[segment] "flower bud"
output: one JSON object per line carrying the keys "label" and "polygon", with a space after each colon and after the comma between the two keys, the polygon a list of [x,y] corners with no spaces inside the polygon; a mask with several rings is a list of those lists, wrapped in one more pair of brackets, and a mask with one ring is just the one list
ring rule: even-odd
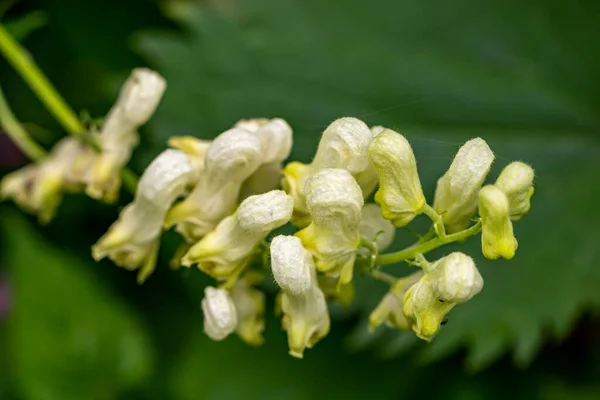
{"label": "flower bud", "polygon": [[434,276],[437,283],[437,291],[441,300],[459,303],[465,302],[481,291],[483,284],[483,280],[472,258],[461,252],[454,252],[438,261],[434,266],[431,273]]}
{"label": "flower bud", "polygon": [[396,328],[402,330],[406,330],[410,329],[411,325],[410,321],[403,315],[403,301],[406,291],[420,279],[423,275],[423,271],[418,271],[403,279],[399,279],[385,296],[379,304],[369,316],[369,329],[373,330],[383,323],[390,327]]}
{"label": "flower bud", "polygon": [[430,341],[438,331],[443,320],[447,313],[456,305],[467,301],[480,292],[483,286],[483,281],[472,259],[464,254],[455,252],[435,262],[423,276],[412,286],[406,291],[403,301],[403,313],[419,338]]}
{"label": "flower bud", "polygon": [[265,296],[263,292],[251,286],[251,282],[246,279],[240,279],[231,291],[231,297],[235,306],[237,319],[236,333],[243,341],[250,345],[257,346],[261,345],[264,341],[262,334],[265,327],[265,321],[264,317],[265,309]]}
{"label": "flower bud", "polygon": [[352,280],[354,262],[360,241],[360,236],[358,231],[361,215],[361,210],[364,202],[360,188],[348,171],[341,169],[325,169],[320,171],[307,182],[305,191],[307,207],[312,219],[311,225],[296,233],[301,240],[304,246],[314,257],[317,270],[333,276],[340,276],[338,289]]}
{"label": "flower bud", "polygon": [[316,283],[315,267],[312,255],[303,248],[301,241],[297,237],[280,235],[272,239],[270,249],[272,271],[274,278],[277,283],[284,291],[294,295],[301,295],[309,292]]}
{"label": "flower bud", "polygon": [[508,259],[513,258],[518,246],[518,242],[514,236],[512,223],[510,219],[510,205],[507,197],[502,190],[493,185],[487,185],[479,191],[479,212],[482,222],[482,250],[485,257],[492,260],[501,257]]}
{"label": "flower bud", "polygon": [[418,174],[416,162],[411,146],[402,135],[394,131],[387,129],[374,138],[369,148],[370,158],[378,172],[379,178],[379,189],[375,196],[375,201],[382,207],[382,214],[385,219],[391,220],[396,227],[406,226],[413,218],[421,213],[426,203],[422,190]]}
{"label": "flower bud", "polygon": [[191,136],[175,136],[168,139],[168,144],[171,148],[179,150],[185,153],[189,157],[198,177],[204,168],[205,159],[206,153],[211,143],[211,141],[201,139]]}
{"label": "flower bud", "polygon": [[210,145],[206,152],[204,168],[194,189],[187,198],[173,207],[166,216],[165,227],[176,225],[179,232],[190,242],[197,240],[212,230],[221,220],[234,211],[239,197],[241,185],[258,167],[261,161],[261,145],[259,139],[253,134],[245,130],[234,128],[219,135]]}
{"label": "flower bud", "polygon": [[11,198],[24,210],[38,215],[40,223],[48,223],[53,217],[65,191],[77,183],[69,181],[69,172],[75,160],[79,155],[83,148],[76,138],[65,138],[58,142],[47,157],[38,163],[30,165],[9,174],[2,179],[0,187],[0,198]]}
{"label": "flower bud", "polygon": [[223,289],[218,289],[211,287],[206,287],[204,293],[205,295],[201,303],[204,316],[204,331],[212,340],[219,341],[224,339],[236,329],[237,323],[237,317],[235,305],[228,292]]}
{"label": "flower bud", "polygon": [[299,226],[306,226],[310,221],[306,204],[305,183],[320,170],[329,168],[344,169],[354,176],[366,170],[369,164],[368,153],[368,148],[372,135],[368,127],[361,121],[355,118],[344,117],[334,121],[324,131],[316,153],[311,164],[307,165],[296,162],[286,165],[283,171],[284,178],[282,184],[285,190],[295,199],[295,213],[293,222]]}
{"label": "flower bud", "polygon": [[137,130],[140,126],[147,122],[157,107],[166,86],[165,80],[156,72],[143,68],[138,68],[133,70],[130,76],[122,88],[118,99],[106,117],[101,131],[98,137],[98,142],[100,149],[100,154],[94,162],[87,182],[86,193],[91,197],[111,202],[116,199],[121,182],[119,173],[121,168],[126,165],[134,148],[139,141]]}
{"label": "flower bud", "polygon": [[144,172],[139,182],[133,202],[126,206],[121,213],[118,220],[110,227],[108,231],[92,248],[93,259],[99,260],[107,256],[120,266],[130,270],[141,268],[137,282],[142,283],[154,270],[164,218],[168,210],[177,197],[184,193],[186,187],[195,176],[193,167],[188,157],[182,152],[172,149],[167,149],[154,159]]}
{"label": "flower bud", "polygon": [[393,224],[382,216],[380,207],[373,203],[367,204],[362,208],[361,219],[359,226],[360,237],[370,241],[375,241],[378,250],[382,251],[388,248],[393,242],[396,230]]}
{"label": "flower bud", "polygon": [[[355,174],[355,178],[361,189],[363,193],[363,197],[366,199],[370,196],[377,186],[379,182],[377,171],[374,165],[371,160],[369,160],[368,167],[363,171],[359,173]],[[384,131],[386,128],[379,126],[375,126],[370,129],[373,137],[375,137]]]}
{"label": "flower bud", "polygon": [[533,182],[534,176],[534,171],[530,166],[521,162],[512,162],[503,169],[495,184],[496,187],[503,191],[509,200],[510,214],[512,220],[518,220],[530,210],[530,200],[534,192]]}
{"label": "flower bud", "polygon": [[222,220],[217,227],[197,243],[191,247],[181,261],[184,266],[198,265],[199,269],[217,279],[235,279],[248,263],[259,243],[273,230],[287,223],[291,217],[293,209],[293,199],[282,191],[278,190],[259,195],[251,196],[242,202],[234,214]]}
{"label": "flower bud", "polygon": [[465,229],[468,225],[477,208],[478,193],[491,167],[495,156],[485,141],[479,137],[468,141],[460,148],[447,172],[438,180],[433,205],[435,211],[441,215],[447,232],[452,233]]}

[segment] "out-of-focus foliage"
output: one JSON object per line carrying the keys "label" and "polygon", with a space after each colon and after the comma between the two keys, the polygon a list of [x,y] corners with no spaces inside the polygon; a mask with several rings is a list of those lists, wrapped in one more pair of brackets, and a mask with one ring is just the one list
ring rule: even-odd
{"label": "out-of-focus foliage", "polygon": [[[539,0],[522,9],[516,2],[494,1],[485,3],[428,1],[347,1],[343,2],[254,0],[233,2],[230,8],[202,7],[192,3],[174,3],[168,8],[169,14],[185,28],[185,34],[150,33],[138,35],[139,48],[165,76],[170,85],[161,108],[153,121],[152,145],[139,152],[155,155],[169,135],[190,133],[207,139],[228,128],[236,119],[255,116],[281,116],[295,128],[294,157],[306,161],[314,151],[322,129],[330,121],[342,115],[360,116],[372,124],[386,125],[403,132],[414,145],[422,181],[430,196],[437,177],[444,173],[460,143],[474,136],[484,137],[498,156],[492,177],[511,159],[525,160],[536,169],[536,190],[531,211],[516,228],[517,237],[523,238],[517,257],[509,262],[490,262],[479,256],[478,243],[471,243],[470,254],[476,255],[487,287],[477,299],[451,313],[449,324],[424,354],[429,359],[442,357],[464,344],[469,348],[468,363],[474,368],[481,368],[511,348],[518,363],[527,365],[538,350],[544,333],[564,337],[581,309],[600,306],[600,260],[594,233],[600,217],[596,199],[600,196],[600,181],[588,175],[600,169],[600,144],[592,134],[600,127],[597,110],[600,98],[585,82],[592,82],[600,69],[599,44],[586,39],[600,18],[600,7],[578,4],[566,10]],[[360,286],[358,308],[368,314],[384,291],[380,284],[370,282]],[[407,244],[408,235],[398,241]],[[441,256],[451,249],[437,251]]]}
{"label": "out-of-focus foliage", "polygon": [[[177,240],[165,239],[157,272],[141,287],[135,286],[135,276],[106,262],[92,263],[89,248],[117,217],[118,209],[78,196],[68,196],[51,225],[41,229],[6,203],[0,204],[0,278],[11,285],[14,305],[9,318],[0,321],[0,398],[27,399],[191,399],[430,398],[483,399],[504,398],[508,387],[515,398],[599,398],[600,348],[597,323],[586,318],[569,340],[572,326],[590,309],[596,317],[600,308],[600,270],[596,228],[599,224],[600,118],[600,41],[600,4],[587,1],[534,1],[350,0],[242,0],[162,2],[167,18],[161,15],[158,2],[113,0],[55,1],[27,0],[10,11],[5,20],[72,105],[97,117],[107,112],[129,70],[146,62],[167,78],[168,92],[135,152],[134,168],[139,172],[164,148],[168,136],[189,134],[210,139],[244,117],[284,117],[295,130],[294,160],[309,161],[323,129],[336,117],[353,116],[403,132],[414,147],[425,194],[431,201],[436,178],[443,174],[461,143],[474,136],[484,137],[498,156],[489,179],[494,179],[506,162],[518,158],[536,169],[536,190],[531,211],[514,227],[521,246],[514,260],[489,262],[482,258],[476,238],[460,248],[475,257],[485,281],[485,289],[477,298],[450,313],[448,323],[431,344],[424,344],[408,334],[382,329],[368,336],[364,319],[386,290],[382,283],[357,278],[357,300],[350,310],[334,309],[333,332],[301,361],[289,358],[279,321],[268,317],[265,346],[252,349],[233,337],[216,344],[202,334],[200,300],[206,280],[197,270],[170,271],[167,264]],[[0,80],[13,109],[35,137],[47,145],[64,134],[7,64],[0,59]],[[401,231],[394,246],[406,245],[415,237]],[[473,376],[461,369],[465,359],[472,369],[488,368]],[[389,266],[387,272],[408,273],[409,266]],[[531,365],[527,371],[515,370],[513,362]],[[450,246],[436,252],[439,257],[453,250]],[[547,343],[567,339],[560,348]],[[428,222],[420,217],[422,232]],[[501,356],[510,350],[513,360]],[[131,199],[124,193],[122,205]]]}

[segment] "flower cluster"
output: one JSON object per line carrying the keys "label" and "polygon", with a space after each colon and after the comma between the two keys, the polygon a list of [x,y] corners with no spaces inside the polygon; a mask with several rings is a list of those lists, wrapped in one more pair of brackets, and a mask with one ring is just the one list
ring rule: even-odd
{"label": "flower cluster", "polygon": [[[292,127],[282,119],[242,119],[210,141],[187,136],[169,138],[169,147],[151,162],[139,180],[133,201],[125,207],[103,237],[91,249],[96,261],[106,257],[127,270],[138,270],[138,283],[147,279],[156,267],[161,235],[170,227],[182,235],[182,246],[172,261],[175,266],[195,267],[215,280],[214,286],[206,287],[202,304],[205,333],[214,340],[223,340],[234,332],[249,345],[263,344],[266,281],[270,271],[279,289],[276,307],[287,335],[290,355],[299,358],[330,332],[329,301],[337,301],[348,305],[355,295],[354,279],[360,274],[390,283],[390,289],[369,317],[371,330],[384,323],[398,329],[413,330],[418,337],[429,341],[437,334],[448,313],[457,305],[469,300],[483,289],[483,280],[472,258],[457,251],[430,263],[423,255],[438,247],[481,233],[482,254],[488,259],[513,258],[518,247],[512,224],[529,211],[534,175],[532,168],[519,161],[506,166],[494,184],[483,185],[494,160],[493,152],[481,137],[467,141],[458,151],[448,170],[438,181],[432,205],[424,196],[413,149],[407,139],[396,131],[378,126],[370,127],[356,118],[345,117],[332,122],[324,131],[311,163],[291,162],[284,165],[292,149]],[[137,129],[148,120],[156,108],[165,88],[165,81],[151,70],[135,69],[98,133],[93,133],[88,144],[73,138],[61,140],[45,159],[5,177],[0,194],[14,199],[22,208],[37,214],[43,223],[53,216],[63,192],[83,190],[94,198],[114,201],[121,183],[120,174],[138,140]],[[431,229],[410,246],[396,253],[380,254],[393,243],[396,229],[405,226],[422,214],[431,219]],[[405,262],[420,269],[404,278],[382,271],[384,265]],[[289,223],[298,228],[294,235],[278,235],[268,242],[274,231]]]}

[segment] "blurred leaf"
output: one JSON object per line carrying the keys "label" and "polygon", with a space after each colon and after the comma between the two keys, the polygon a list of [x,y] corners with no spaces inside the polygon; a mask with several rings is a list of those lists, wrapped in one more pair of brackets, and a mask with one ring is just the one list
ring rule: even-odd
{"label": "blurred leaf", "polygon": [[90,270],[94,264],[88,264],[46,243],[22,218],[8,214],[2,216],[0,223],[7,239],[5,261],[11,271],[11,280],[14,291],[14,310],[9,322],[10,345],[14,377],[19,391],[25,399],[37,400],[54,399],[68,400],[83,399],[114,399],[118,393],[145,382],[152,370],[153,356],[143,325],[130,309],[97,281]]}
{"label": "blurred leaf", "polygon": [[[547,333],[563,338],[582,309],[600,305],[600,273],[596,231],[600,218],[597,202],[600,195],[600,182],[593,174],[600,170],[600,144],[594,136],[600,126],[600,91],[597,84],[600,70],[600,42],[589,39],[600,34],[600,3],[576,2],[565,8],[560,2],[537,1],[526,3],[495,0],[487,3],[403,0],[395,2],[376,0],[367,4],[363,0],[333,1],[252,0],[235,2],[235,12],[220,13],[219,9],[188,2],[173,4],[168,13],[186,29],[186,34],[148,33],[139,36],[139,48],[166,76],[169,87],[152,125],[157,136],[146,138],[141,165],[159,152],[170,135],[191,134],[210,139],[242,117],[279,116],[288,120],[295,129],[295,146],[291,159],[310,160],[322,129],[337,116],[352,115],[405,132],[414,146],[423,183],[431,199],[435,180],[445,171],[460,143],[476,135],[487,139],[498,156],[492,179],[511,159],[532,163],[537,173],[532,212],[514,226],[521,245],[517,256],[509,262],[483,260],[476,238],[460,248],[476,257],[486,282],[483,293],[467,304],[456,308],[438,338],[425,349],[424,359],[436,359],[465,345],[469,348],[468,365],[476,369],[486,366],[509,349],[514,349],[514,360],[523,366],[531,361]],[[360,283],[358,307],[369,313],[385,290],[380,283]],[[410,239],[402,232],[396,243],[406,245]],[[440,256],[452,249],[437,251]]]}
{"label": "blurred leaf", "polygon": [[31,33],[47,24],[47,18],[46,14],[42,11],[35,11],[27,14],[23,16],[16,20],[12,20],[6,23],[6,28],[12,35],[16,40],[21,41],[26,39]]}

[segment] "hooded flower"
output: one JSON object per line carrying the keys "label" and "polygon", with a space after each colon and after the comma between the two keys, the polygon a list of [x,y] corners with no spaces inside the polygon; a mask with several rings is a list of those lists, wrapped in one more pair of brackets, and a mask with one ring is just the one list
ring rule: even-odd
{"label": "hooded flower", "polygon": [[534,171],[530,166],[521,162],[512,162],[504,168],[494,185],[504,192],[509,202],[510,216],[512,220],[518,220],[530,210],[530,200],[534,192],[533,182],[534,178]]}
{"label": "hooded flower", "polygon": [[477,269],[473,260],[463,253],[455,252],[435,262],[416,283],[409,287],[404,296],[403,303],[403,313],[419,338],[430,341],[438,331],[445,316],[456,304],[464,303],[480,292],[483,286],[483,280]]}
{"label": "hooded flower", "polygon": [[75,189],[78,185],[69,179],[69,173],[75,161],[83,150],[83,146],[74,138],[65,138],[58,142],[47,157],[41,161],[27,166],[5,176],[0,183],[0,198],[11,198],[22,208],[31,213],[37,214],[40,222],[45,223],[49,222],[53,217],[65,191]]}
{"label": "hooded flower", "polygon": [[94,259],[99,260],[108,256],[118,265],[130,270],[141,268],[138,278],[138,282],[142,282],[151,274],[155,267],[157,253],[164,220],[167,211],[178,196],[182,194],[189,183],[195,176],[194,170],[189,159],[184,153],[177,150],[167,149],[160,154],[147,168],[141,178],[135,196],[134,201],[124,208],[116,222],[111,226],[106,234],[93,246],[92,251]]}
{"label": "hooded flower", "polygon": [[452,233],[457,232],[466,228],[477,209],[478,194],[494,160],[494,154],[484,140],[479,137],[468,141],[460,148],[447,172],[438,180],[433,205],[435,211],[441,215],[447,232]]}
{"label": "hooded flower", "polygon": [[305,184],[313,176],[322,169],[330,168],[343,169],[355,176],[366,170],[369,166],[368,149],[372,134],[368,127],[361,121],[355,118],[344,117],[336,120],[327,127],[323,134],[313,161],[309,164],[294,162],[287,164],[283,172],[284,177],[282,183],[283,188],[294,198],[295,213],[293,221],[296,225],[304,227],[310,222],[306,201]]}
{"label": "hooded flower", "polygon": [[191,136],[175,136],[168,139],[168,144],[171,148],[179,150],[185,153],[190,159],[196,173],[199,177],[204,168],[205,156],[212,141],[204,140]]}
{"label": "hooded flower", "polygon": [[390,220],[397,227],[402,227],[408,224],[413,218],[421,213],[426,203],[421,187],[416,162],[411,146],[402,134],[386,129],[374,138],[369,147],[369,154],[379,176],[379,189],[375,195],[375,202],[381,206],[381,211],[384,218]]}
{"label": "hooded flower", "polygon": [[282,162],[287,159],[291,151],[292,145],[292,130],[285,120],[277,118],[270,120],[264,119],[242,120],[237,123],[235,127],[242,128],[254,133],[261,141],[262,164],[244,183],[241,191],[242,199],[250,195],[264,193],[271,190],[277,189],[280,185],[282,173]]}
{"label": "hooded flower", "polygon": [[306,197],[307,207],[312,221],[310,225],[296,233],[304,246],[314,257],[317,270],[339,278],[338,289],[352,280],[354,262],[356,257],[356,251],[360,242],[359,227],[361,216],[361,211],[364,201],[360,188],[350,173],[342,169],[322,169],[306,183]]}
{"label": "hooded flower", "polygon": [[293,357],[302,358],[305,348],[311,348],[329,332],[330,322],[327,306],[324,295],[317,283],[315,268],[312,257],[303,247],[299,239],[295,237],[281,235],[274,238],[271,243],[271,262],[274,278],[282,290],[280,300],[281,310],[283,314],[283,326],[288,335],[289,352]]}
{"label": "hooded flower", "polygon": [[157,73],[145,68],[135,68],[122,88],[118,99],[106,117],[98,139],[100,153],[93,163],[87,182],[86,193],[91,197],[111,202],[116,200],[121,181],[119,173],[129,160],[133,149],[138,143],[137,129],[148,121],[156,109],[166,87],[166,81]]}
{"label": "hooded flower", "polygon": [[194,242],[213,230],[220,221],[235,210],[238,200],[242,183],[257,169],[261,161],[261,144],[259,139],[253,134],[243,129],[235,128],[221,134],[211,143],[206,152],[204,167],[194,189],[187,198],[173,207],[166,216],[165,227],[176,225],[176,229],[185,237],[188,242]]}
{"label": "hooded flower", "polygon": [[518,243],[513,233],[513,227],[510,218],[510,204],[508,199],[502,190],[493,185],[486,185],[479,193],[479,212],[482,222],[482,250],[485,257],[489,259],[497,259],[501,257],[507,259],[513,258],[518,247]]}
{"label": "hooded flower", "polygon": [[207,287],[204,292],[205,294],[201,304],[204,316],[204,331],[212,340],[219,341],[223,340],[235,330],[238,323],[235,305],[228,291],[224,289],[218,289],[211,287]]}
{"label": "hooded flower", "polygon": [[241,203],[237,211],[232,215],[222,220],[217,227],[196,244],[191,247],[181,261],[184,266],[198,265],[199,269],[217,279],[235,281],[249,261],[258,245],[262,242],[271,231],[287,223],[291,217],[293,209],[293,199],[280,190],[276,190],[260,195],[250,196]]}

